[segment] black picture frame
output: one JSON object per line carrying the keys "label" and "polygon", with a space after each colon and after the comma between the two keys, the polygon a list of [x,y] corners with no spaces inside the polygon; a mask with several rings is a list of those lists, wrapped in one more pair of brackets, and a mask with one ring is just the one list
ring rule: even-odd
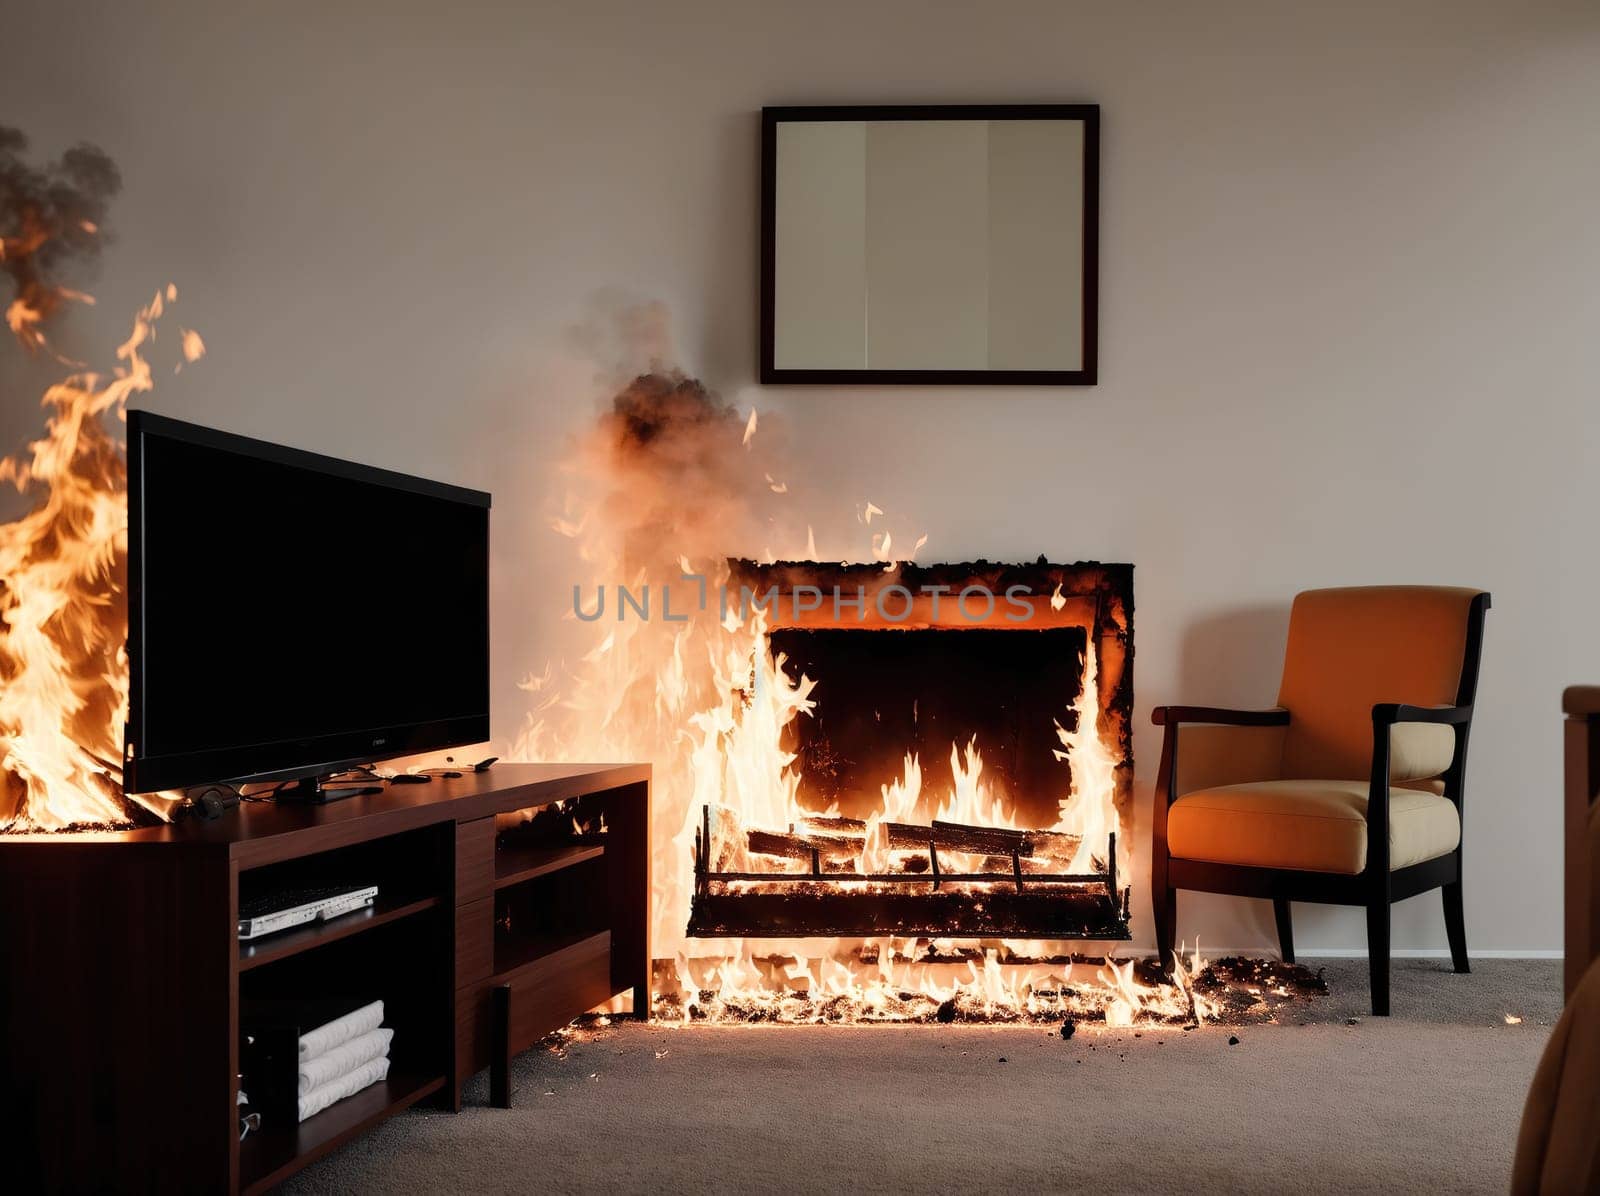
{"label": "black picture frame", "polygon": [[[997,105],[877,105],[769,106],[762,109],[761,164],[760,323],[759,374],[761,383],[772,385],[814,385],[818,384],[1088,386],[1098,382],[1098,327],[1100,107],[1096,104],[1005,104]],[[1079,369],[1059,370],[873,369],[777,368],[775,364],[776,222],[777,128],[785,121],[866,121],[871,120],[1070,120],[1084,123],[1082,293],[1082,363]]]}

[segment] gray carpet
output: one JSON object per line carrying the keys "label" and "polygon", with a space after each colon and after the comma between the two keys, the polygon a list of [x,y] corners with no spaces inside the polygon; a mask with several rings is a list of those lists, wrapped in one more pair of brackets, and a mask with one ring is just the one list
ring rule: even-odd
{"label": "gray carpet", "polygon": [[622,1023],[529,1052],[516,1063],[514,1110],[486,1109],[486,1077],[470,1084],[462,1114],[414,1110],[302,1172],[283,1189],[301,1193],[499,1191],[581,1192],[1054,1190],[1097,1192],[1505,1192],[1525,1088],[1559,1009],[1560,962],[1480,961],[1470,976],[1455,976],[1442,961],[1396,960],[1392,1019],[1368,1017],[1363,961],[1307,961],[1325,968],[1331,992],[1279,1025],[1125,1030],[1084,1027],[1068,1042],[1047,1027],[679,1028]]}

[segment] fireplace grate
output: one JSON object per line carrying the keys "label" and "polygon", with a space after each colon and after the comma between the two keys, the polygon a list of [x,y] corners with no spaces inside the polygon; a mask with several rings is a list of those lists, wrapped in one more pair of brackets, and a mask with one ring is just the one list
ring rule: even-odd
{"label": "fireplace grate", "polygon": [[[859,819],[813,818],[785,833],[716,825],[730,813],[706,805],[694,847],[695,882],[688,928],[690,937],[845,937],[891,935],[949,938],[1002,937],[1063,940],[1129,938],[1129,890],[1117,887],[1115,832],[1109,834],[1106,855],[1087,874],[1052,870],[1077,853],[1078,837],[935,821],[929,824],[883,823],[881,844],[894,855],[902,870],[865,872],[855,867],[866,844],[867,824]],[[729,866],[762,856],[779,862],[775,868]]]}

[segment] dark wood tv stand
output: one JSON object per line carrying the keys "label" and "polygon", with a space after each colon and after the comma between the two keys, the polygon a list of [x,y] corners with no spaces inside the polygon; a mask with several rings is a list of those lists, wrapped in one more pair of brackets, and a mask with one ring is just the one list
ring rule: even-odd
{"label": "dark wood tv stand", "polygon": [[[507,1104],[509,1057],[586,1010],[626,993],[640,1018],[650,1011],[648,765],[498,765],[489,771],[320,806],[245,805],[217,819],[127,832],[0,837],[0,1008],[8,1075],[0,1101],[8,1177],[49,1190],[263,1191],[396,1112],[422,1100],[459,1110],[464,1081],[493,1062],[492,1097]],[[242,1035],[257,1008],[332,997],[385,1000],[385,1024],[395,1029],[388,1079],[299,1123],[280,1117],[239,1142],[236,1106]],[[381,890],[372,909],[241,944],[235,930],[241,894],[363,877]]]}

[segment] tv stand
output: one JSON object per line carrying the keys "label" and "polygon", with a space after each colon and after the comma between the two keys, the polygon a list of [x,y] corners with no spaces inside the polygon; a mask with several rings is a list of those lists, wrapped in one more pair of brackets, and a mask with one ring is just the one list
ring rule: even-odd
{"label": "tv stand", "polygon": [[[630,993],[636,1017],[650,1011],[648,765],[501,764],[494,769],[320,805],[247,803],[223,815],[128,831],[0,836],[0,1056],[9,1068],[0,1092],[6,1181],[17,1191],[149,1190],[259,1193],[414,1103],[458,1110],[465,1081],[490,1067],[494,1104],[510,1102],[508,1057],[590,1009]],[[300,1122],[261,1106],[263,1092],[246,1077],[245,1089],[263,1113],[263,1125],[239,1142],[238,1075],[248,1070],[241,1036],[255,1025],[285,1025],[334,997],[385,1001],[385,1022],[394,1032],[387,1079]],[[372,907],[243,943],[236,937],[239,904],[264,892],[354,880],[379,887]]]}

